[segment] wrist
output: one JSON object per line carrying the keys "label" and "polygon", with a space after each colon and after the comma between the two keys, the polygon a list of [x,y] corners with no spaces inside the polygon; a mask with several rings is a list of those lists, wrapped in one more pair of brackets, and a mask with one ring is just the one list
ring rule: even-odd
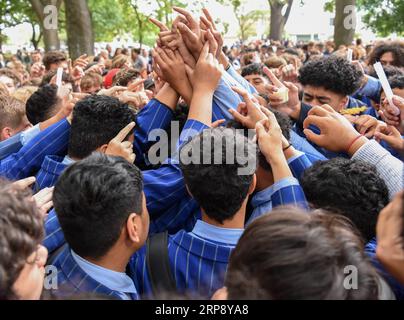
{"label": "wrist", "polygon": [[286,159],[285,157],[281,146],[278,147],[274,147],[268,155],[265,155],[265,157],[268,163],[272,165],[270,166],[276,165],[278,164],[286,161]]}
{"label": "wrist", "polygon": [[345,151],[349,156],[353,156],[368,140],[366,137],[360,134],[350,139],[349,143],[346,147]]}

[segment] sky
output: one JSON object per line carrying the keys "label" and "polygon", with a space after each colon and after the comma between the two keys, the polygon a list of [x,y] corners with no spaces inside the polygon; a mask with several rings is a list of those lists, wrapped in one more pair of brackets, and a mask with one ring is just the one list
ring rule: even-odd
{"label": "sky", "polygon": [[[295,0],[287,23],[285,27],[286,34],[300,34],[321,33],[321,39],[326,39],[333,35],[333,26],[330,25],[330,19],[334,17],[334,13],[324,12],[324,4],[327,0],[304,0],[304,5],[301,5],[301,0]],[[220,18],[223,21],[229,23],[229,30],[227,36],[228,42],[237,37],[238,25],[232,9],[224,6],[213,0],[207,0],[203,1],[197,1],[189,2],[191,8],[197,9],[201,7],[203,2],[210,11],[214,19]],[[31,35],[31,27],[27,24],[23,24],[13,28],[5,29],[4,33],[10,37],[12,43],[18,46],[22,46],[28,43]],[[244,10],[247,12],[258,9],[265,10],[269,9],[268,0],[247,0]],[[371,31],[366,29],[360,19],[360,13],[358,13],[357,25],[356,32],[360,34],[365,43],[375,38],[375,36]],[[258,25],[257,29],[258,35],[263,34],[267,28],[267,21]],[[146,10],[154,9],[151,7]]]}

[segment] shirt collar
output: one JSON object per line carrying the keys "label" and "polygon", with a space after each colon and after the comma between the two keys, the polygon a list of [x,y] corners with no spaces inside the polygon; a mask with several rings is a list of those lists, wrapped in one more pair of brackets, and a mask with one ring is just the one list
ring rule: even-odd
{"label": "shirt collar", "polygon": [[271,202],[271,198],[275,190],[274,189],[274,185],[272,185],[256,193],[253,197],[251,201],[251,205],[255,208],[256,208],[267,202]]}
{"label": "shirt collar", "polygon": [[197,221],[191,233],[203,239],[210,240],[227,244],[236,245],[244,230],[245,229],[234,229],[218,227],[207,223],[201,220],[197,220]]}
{"label": "shirt collar", "polygon": [[121,293],[126,294],[126,298],[130,298],[128,294],[132,294],[137,295],[137,291],[132,279],[125,273],[118,272],[108,269],[102,267],[94,264],[84,259],[75,253],[71,250],[72,257],[82,270],[98,282],[112,290]]}
{"label": "shirt collar", "polygon": [[75,163],[75,160],[71,159],[68,155],[66,155],[63,160],[62,163],[62,164],[66,164],[64,165],[68,166],[72,164]]}

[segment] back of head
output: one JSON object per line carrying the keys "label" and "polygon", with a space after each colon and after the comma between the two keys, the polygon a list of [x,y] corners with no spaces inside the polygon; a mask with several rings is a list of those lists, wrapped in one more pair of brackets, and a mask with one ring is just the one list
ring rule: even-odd
{"label": "back of head", "polygon": [[315,207],[329,210],[341,214],[350,219],[360,232],[363,238],[368,241],[375,237],[377,219],[380,211],[388,204],[388,190],[386,184],[378,174],[374,166],[359,160],[351,160],[340,158],[335,158],[327,161],[319,161],[305,171],[300,182],[309,203]]}
{"label": "back of head", "polygon": [[10,127],[11,129],[15,129],[19,127],[22,123],[23,119],[25,116],[25,107],[24,103],[12,97],[8,96],[0,96],[0,132],[6,127]]}
{"label": "back of head", "polygon": [[127,70],[126,69],[122,69],[114,76],[113,81],[113,86],[122,86],[127,87],[131,81],[133,81],[140,77],[140,72],[132,68]]}
{"label": "back of head", "polygon": [[53,200],[55,209],[67,242],[74,252],[83,257],[99,258],[107,253],[119,238],[124,224],[131,213],[142,214],[143,197],[142,193],[143,187],[141,172],[136,166],[119,157],[107,156],[101,153],[95,153],[89,157],[72,165],[66,169],[59,179],[54,190]]}
{"label": "back of head", "polygon": [[389,83],[392,89],[404,89],[404,74],[400,75],[397,75],[392,77],[388,79],[389,81]]}
{"label": "back of head", "polygon": [[[318,300],[332,299],[336,300],[378,299],[378,276],[365,255],[363,245],[348,221],[342,217],[335,215],[330,215],[319,212],[308,213],[299,209],[285,207],[274,211],[259,218],[246,228],[230,258],[225,285],[228,290],[228,299]],[[357,276],[354,288],[346,285],[346,278],[354,272]]]}
{"label": "back of head", "polygon": [[310,61],[300,68],[299,73],[299,82],[304,86],[309,85],[315,87],[321,87],[325,89],[344,96],[352,94],[359,89],[363,75],[362,72],[344,58],[336,56],[328,56]]}
{"label": "back of head", "polygon": [[13,291],[13,286],[24,266],[29,256],[36,251],[37,247],[41,242],[44,234],[43,223],[43,219],[37,209],[35,204],[31,199],[32,195],[28,189],[23,190],[3,181],[0,181],[0,300],[18,298],[17,294]]}
{"label": "back of head", "polygon": [[25,111],[25,104],[32,94],[38,90],[38,87],[36,86],[25,86],[20,88],[19,88],[14,92],[12,96],[23,103],[24,103],[24,113]]}
{"label": "back of head", "polygon": [[[71,125],[70,137],[68,151],[70,157],[78,159],[82,159],[88,156],[98,148],[108,143],[126,126],[131,122],[135,120],[135,115],[128,105],[121,102],[116,98],[99,95],[93,95],[79,101],[76,105],[73,111],[73,117]],[[134,133],[130,132],[127,138]]]}
{"label": "back of head", "polygon": [[256,146],[241,134],[230,128],[219,127],[205,130],[182,147],[180,151],[180,166],[187,186],[191,194],[210,218],[220,223],[233,217],[241,207],[247,196],[250,187],[253,182],[256,165]]}
{"label": "back of head", "polygon": [[57,87],[54,85],[46,85],[41,87],[35,92],[29,98],[26,103],[26,111],[27,117],[31,124],[35,125],[46,120],[50,118],[58,112],[60,107],[59,104],[59,99],[57,95]]}

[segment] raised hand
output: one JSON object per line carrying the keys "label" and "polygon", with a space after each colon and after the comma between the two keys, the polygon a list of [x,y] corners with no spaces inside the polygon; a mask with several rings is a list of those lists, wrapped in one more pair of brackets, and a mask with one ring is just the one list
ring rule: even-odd
{"label": "raised hand", "polygon": [[256,123],[267,118],[265,114],[261,110],[260,105],[251,98],[247,91],[243,89],[236,87],[232,87],[233,92],[234,91],[243,97],[244,102],[239,104],[237,110],[229,109],[229,111],[236,121],[240,122],[243,126],[249,129],[255,129]]}
{"label": "raised hand", "polygon": [[384,141],[390,145],[393,149],[397,151],[402,152],[404,151],[404,141],[398,129],[393,126],[389,126],[383,125],[385,126],[378,126],[375,131],[374,138],[375,136],[375,140],[379,142]]}
{"label": "raised hand", "polygon": [[37,207],[43,218],[46,218],[48,212],[53,206],[53,200],[52,202],[54,188],[50,188],[45,188],[41,190],[33,196],[33,198],[37,206]]}
{"label": "raised hand", "polygon": [[291,118],[296,119],[298,118],[300,113],[301,105],[298,94],[298,90],[297,86],[290,82],[283,82],[279,80],[269,68],[265,67],[264,66],[263,71],[269,78],[273,85],[268,86],[268,95],[270,102],[271,107],[290,116]]}
{"label": "raised hand", "polygon": [[133,147],[132,142],[128,141],[124,141],[128,135],[132,130],[135,126],[135,122],[131,122],[124,128],[120,131],[116,137],[115,137],[109,142],[105,152],[105,154],[122,157],[132,164],[135,160],[135,155],[133,151]]}
{"label": "raised hand", "polygon": [[194,90],[205,90],[210,92],[215,90],[218,84],[223,72],[223,68],[218,61],[210,51],[209,42],[206,42],[199,57],[198,61],[194,70],[187,66],[186,67],[186,71]]}
{"label": "raised hand", "polygon": [[379,121],[375,118],[369,115],[361,115],[354,120],[354,123],[357,130],[360,134],[364,135],[368,138],[372,138],[375,132],[378,125],[379,125]]}
{"label": "raised hand", "polygon": [[[303,123],[304,133],[308,139],[319,146],[335,152],[345,152],[351,155],[355,153],[367,140],[366,137],[362,137],[345,117],[338,113],[328,105],[314,107],[309,111],[308,116]],[[315,134],[312,130],[308,129],[310,125],[314,125],[320,129],[320,134]]]}

